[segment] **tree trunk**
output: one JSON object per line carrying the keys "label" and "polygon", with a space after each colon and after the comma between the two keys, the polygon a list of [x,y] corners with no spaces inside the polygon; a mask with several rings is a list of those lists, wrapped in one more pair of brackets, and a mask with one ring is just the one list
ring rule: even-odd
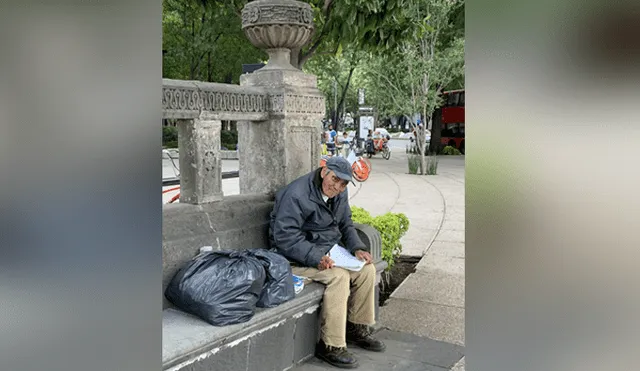
{"label": "tree trunk", "polygon": [[212,82],[212,78],[211,59],[211,51],[208,52],[207,69],[207,80],[208,82]]}
{"label": "tree trunk", "polygon": [[431,143],[429,151],[432,154],[437,154],[440,149],[441,134],[442,126],[442,108],[439,108],[434,111],[432,122],[431,139]]}
{"label": "tree trunk", "polygon": [[[190,80],[195,80],[195,74],[196,66],[194,54],[196,54],[195,50],[191,56],[190,71]],[[195,41],[195,21],[192,20],[191,25],[191,33],[192,41]]]}
{"label": "tree trunk", "polygon": [[426,157],[425,156],[427,151],[426,150],[425,139],[426,141],[426,131],[425,126],[423,121],[422,126],[423,127],[418,127],[417,133],[418,141],[420,144],[420,165],[421,175],[427,175],[426,161]]}
{"label": "tree trunk", "polygon": [[334,130],[338,131],[339,129],[340,122],[339,118],[340,112],[344,110],[343,109],[344,103],[349,86],[352,75],[355,69],[355,67],[351,67],[349,73],[345,86],[343,90],[335,113],[334,120],[335,125],[334,126]]}

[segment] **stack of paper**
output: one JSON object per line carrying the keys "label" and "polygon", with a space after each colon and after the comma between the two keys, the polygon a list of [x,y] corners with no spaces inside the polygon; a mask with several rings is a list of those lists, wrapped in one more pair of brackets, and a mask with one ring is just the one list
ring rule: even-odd
{"label": "stack of paper", "polygon": [[365,264],[365,262],[358,259],[347,250],[336,243],[329,252],[328,255],[333,260],[336,267],[340,267],[349,270],[356,271],[360,271]]}

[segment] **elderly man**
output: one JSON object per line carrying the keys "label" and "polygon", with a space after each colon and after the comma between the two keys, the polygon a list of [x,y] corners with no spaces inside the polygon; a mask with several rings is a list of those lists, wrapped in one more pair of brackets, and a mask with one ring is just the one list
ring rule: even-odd
{"label": "elderly man", "polygon": [[[358,362],[346,348],[346,342],[373,351],[384,351],[385,344],[372,336],[369,326],[374,324],[375,292],[375,269],[369,252],[358,236],[353,224],[346,190],[348,182],[352,180],[352,171],[349,162],[340,156],[327,159],[326,165],[295,180],[277,193],[270,223],[270,240],[272,245],[291,262],[293,274],[309,278],[326,285],[321,312],[321,338],[316,349],[316,356],[337,367],[346,368],[358,368]],[[343,246],[359,259],[367,262],[360,271],[352,271],[334,266],[334,262],[327,254],[335,243]]]}

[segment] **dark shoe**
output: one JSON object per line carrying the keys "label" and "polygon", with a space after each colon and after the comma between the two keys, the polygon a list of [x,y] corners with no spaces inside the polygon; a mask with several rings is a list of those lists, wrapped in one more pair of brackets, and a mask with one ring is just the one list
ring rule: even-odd
{"label": "dark shoe", "polygon": [[346,339],[347,343],[355,345],[370,351],[383,352],[386,348],[385,344],[381,341],[372,336],[372,333],[368,325],[355,324],[347,321]]}
{"label": "dark shoe", "polygon": [[358,362],[352,354],[347,351],[346,347],[344,348],[334,347],[326,345],[321,339],[316,348],[316,357],[317,357],[336,367],[343,368],[353,369],[359,366]]}

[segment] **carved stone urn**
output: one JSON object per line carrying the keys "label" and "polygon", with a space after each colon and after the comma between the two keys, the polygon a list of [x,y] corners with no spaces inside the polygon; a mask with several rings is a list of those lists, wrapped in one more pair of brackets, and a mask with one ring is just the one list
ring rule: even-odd
{"label": "carved stone urn", "polygon": [[269,55],[269,62],[261,70],[281,69],[296,70],[290,63],[290,57],[291,49],[303,47],[310,40],[314,30],[312,9],[308,3],[292,0],[258,0],[247,3],[242,11],[242,27],[247,37],[253,45],[266,51]]}

